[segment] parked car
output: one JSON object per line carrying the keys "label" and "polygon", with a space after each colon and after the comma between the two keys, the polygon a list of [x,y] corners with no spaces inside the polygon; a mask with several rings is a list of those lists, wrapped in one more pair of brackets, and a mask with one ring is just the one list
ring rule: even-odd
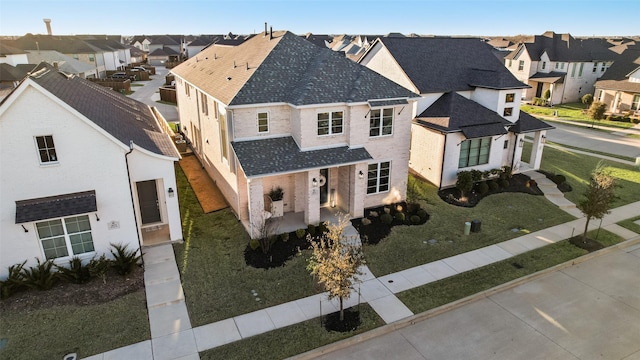
{"label": "parked car", "polygon": [[132,75],[128,75],[124,72],[116,72],[111,75],[110,78],[117,79],[128,79],[132,81],[135,81],[136,77]]}
{"label": "parked car", "polygon": [[143,67],[137,66],[139,67],[133,67],[129,69],[129,71],[136,72],[140,71],[141,72],[147,72],[147,70]]}

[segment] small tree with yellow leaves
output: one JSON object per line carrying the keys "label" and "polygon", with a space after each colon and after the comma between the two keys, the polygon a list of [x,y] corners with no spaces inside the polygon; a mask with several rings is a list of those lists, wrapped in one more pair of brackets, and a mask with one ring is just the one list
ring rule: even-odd
{"label": "small tree with yellow leaves", "polygon": [[585,199],[579,203],[577,207],[582,211],[586,218],[585,228],[582,237],[585,243],[588,230],[589,223],[592,218],[601,219],[610,212],[611,202],[614,200],[615,194],[614,195],[615,180],[607,170],[601,160],[592,173],[589,185],[584,194]]}
{"label": "small tree with yellow leaves", "polygon": [[358,270],[360,266],[365,264],[361,246],[351,243],[344,237],[343,233],[348,221],[346,217],[339,217],[339,222],[336,224],[331,224],[325,223],[329,232],[324,233],[317,242],[311,242],[312,254],[307,267],[311,274],[317,277],[319,283],[324,286],[325,290],[329,293],[329,299],[339,298],[340,302],[340,321],[344,321],[344,313],[343,300],[349,299],[354,283],[359,282],[358,276],[363,274]]}

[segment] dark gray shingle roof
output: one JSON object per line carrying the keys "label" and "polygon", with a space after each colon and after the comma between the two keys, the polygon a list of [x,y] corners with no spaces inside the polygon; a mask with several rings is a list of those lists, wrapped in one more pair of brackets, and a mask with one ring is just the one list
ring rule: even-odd
{"label": "dark gray shingle roof", "polygon": [[596,83],[595,86],[598,88],[624,91],[629,92],[636,92],[640,93],[640,83],[628,81],[628,75],[634,71],[640,68],[640,49],[636,48],[631,48],[625,50],[614,63]]}
{"label": "dark gray shingle roof", "polygon": [[515,125],[508,130],[515,133],[523,133],[532,132],[540,130],[547,130],[554,129],[554,127],[536,118],[525,112],[521,111],[519,118]]}
{"label": "dark gray shingle roof", "polygon": [[33,199],[16,201],[16,224],[48,219],[56,218],[93,212],[97,211],[95,190],[67,194]]}
{"label": "dark gray shingle roof", "polygon": [[372,159],[371,155],[363,148],[350,148],[346,146],[325,149],[306,151],[302,151],[291,136],[248,141],[232,142],[232,146],[246,176],[251,177],[298,171],[317,168],[349,164],[365,161]]}
{"label": "dark gray shingle roof", "polygon": [[505,57],[507,59],[514,59],[521,50],[521,48],[525,48],[530,57],[534,61],[540,61],[540,56],[546,52],[549,57],[550,61],[559,62],[586,62],[594,60],[613,60],[616,54],[608,50],[608,46],[605,41],[585,39],[581,40],[575,38],[569,34],[559,34],[549,31],[541,35],[536,35],[531,42],[527,42],[519,45],[517,49]]}
{"label": "dark gray shingle roof", "polygon": [[427,93],[471,90],[476,86],[500,89],[519,88],[525,88],[526,85],[517,80],[496,57],[492,51],[492,47],[477,38],[382,38],[378,39],[388,50],[412,82],[416,86],[420,93]]}

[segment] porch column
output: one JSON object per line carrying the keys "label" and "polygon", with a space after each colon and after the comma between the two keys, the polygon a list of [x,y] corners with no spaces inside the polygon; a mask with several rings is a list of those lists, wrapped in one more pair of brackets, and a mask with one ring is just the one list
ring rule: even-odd
{"label": "porch column", "polygon": [[352,217],[359,218],[364,216],[364,201],[366,194],[367,183],[368,163],[359,163],[352,167],[354,174],[352,183],[350,184],[351,192],[350,191],[349,207]]}
{"label": "porch column", "polygon": [[541,131],[537,131],[534,136],[530,160],[529,161],[529,166],[533,169],[537,171],[540,167],[541,160],[544,147],[544,140],[546,136],[546,129]]}
{"label": "porch column", "polygon": [[[319,224],[320,220],[320,200],[319,181],[320,173],[319,168],[315,170],[311,170],[307,172],[306,180],[307,188],[307,197],[306,210],[304,213],[304,221],[308,224]],[[314,178],[315,180],[315,186],[314,183]]]}
{"label": "porch column", "polygon": [[263,182],[261,178],[247,179],[248,191],[249,217],[250,229],[250,237],[254,239],[259,237],[265,221],[265,213]]}
{"label": "porch column", "polygon": [[613,104],[611,111],[613,113],[618,113],[618,109],[620,98],[620,92],[616,92]]}

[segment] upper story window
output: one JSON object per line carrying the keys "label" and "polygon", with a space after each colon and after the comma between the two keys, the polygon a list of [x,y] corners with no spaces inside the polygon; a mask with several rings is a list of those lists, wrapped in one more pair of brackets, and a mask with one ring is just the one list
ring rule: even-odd
{"label": "upper story window", "polygon": [[513,112],[513,108],[511,107],[506,107],[503,112],[503,116],[507,117],[508,116],[512,116]]}
{"label": "upper story window", "polygon": [[515,93],[507,93],[505,96],[505,102],[508,103],[514,102],[515,98]]}
{"label": "upper story window", "polygon": [[258,132],[261,133],[265,133],[269,132],[269,114],[266,112],[261,112],[257,114],[257,120]]}
{"label": "upper story window", "polygon": [[370,132],[369,136],[374,137],[386,135],[391,135],[393,128],[393,108],[388,108],[384,109],[372,109],[370,113]]}
{"label": "upper story window", "polygon": [[541,65],[541,69],[544,70],[546,67],[546,62],[543,61]]}
{"label": "upper story window", "polygon": [[185,84],[185,93],[189,98],[190,96],[190,87],[192,87],[188,84]]}
{"label": "upper story window", "polygon": [[56,162],[58,161],[52,136],[48,135],[46,136],[36,136],[36,142],[40,158],[40,163],[43,164]]}
{"label": "upper story window", "polygon": [[593,66],[592,73],[596,73],[598,68],[598,63],[594,63]]}
{"label": "upper story window", "polygon": [[42,246],[43,251],[46,259],[53,259],[95,251],[91,231],[90,221],[88,215],[83,215],[75,217],[69,217],[62,219],[57,219],[46,221],[36,223],[37,234]]}
{"label": "upper story window", "polygon": [[581,77],[583,73],[584,63],[580,63],[579,71],[578,76]]}
{"label": "upper story window", "polygon": [[631,110],[640,110],[640,94],[635,94],[637,95],[634,95],[631,106]]}
{"label": "upper story window", "polygon": [[489,159],[491,142],[491,137],[484,137],[486,138],[469,139],[462,142],[460,146],[459,168],[461,168],[488,163]]}
{"label": "upper story window", "polygon": [[575,77],[575,74],[577,65],[578,64],[574,63],[572,68],[571,77]]}
{"label": "upper story window", "polygon": [[601,70],[599,71],[603,72],[607,69],[605,67],[605,62],[602,62],[601,66]]}
{"label": "upper story window", "polygon": [[511,67],[512,65],[512,59],[509,59],[508,62],[508,67]]}
{"label": "upper story window", "polygon": [[90,62],[94,62],[95,60],[95,56],[94,54],[90,54],[89,53],[88,58]]}
{"label": "upper story window", "polygon": [[559,67],[559,63],[556,62],[555,65],[555,69],[558,69]]}
{"label": "upper story window", "polygon": [[565,63],[561,63],[560,65],[562,70],[563,68],[564,70]]}
{"label": "upper story window", "polygon": [[390,172],[390,162],[382,162],[378,163],[368,164],[368,173],[367,194],[371,194],[375,193],[384,192],[389,190]]}
{"label": "upper story window", "polygon": [[520,71],[524,70],[524,60],[520,60],[519,62],[518,69]]}
{"label": "upper story window", "polygon": [[324,135],[339,134],[343,132],[343,111],[337,111],[333,112],[317,113],[317,122],[318,126],[317,131],[318,135]]}
{"label": "upper story window", "polygon": [[208,115],[208,98],[206,94],[207,93],[202,92],[200,93],[201,97],[201,104],[202,112],[206,115]]}

